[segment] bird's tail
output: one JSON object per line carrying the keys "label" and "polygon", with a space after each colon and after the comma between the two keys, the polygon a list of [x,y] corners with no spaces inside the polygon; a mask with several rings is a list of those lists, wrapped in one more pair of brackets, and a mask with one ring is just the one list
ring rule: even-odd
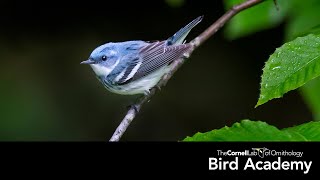
{"label": "bird's tail", "polygon": [[203,16],[204,15],[200,16],[195,19],[184,27],[177,32],[171,37],[167,39],[167,45],[182,44],[184,40],[188,34],[191,30],[193,28],[199,23],[202,21],[203,17]]}

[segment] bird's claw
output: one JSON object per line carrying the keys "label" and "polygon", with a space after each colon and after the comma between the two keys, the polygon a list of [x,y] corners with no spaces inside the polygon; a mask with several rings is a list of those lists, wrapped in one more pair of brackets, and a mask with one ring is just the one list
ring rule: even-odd
{"label": "bird's claw", "polygon": [[148,96],[150,94],[150,90],[145,90],[144,93],[145,96]]}

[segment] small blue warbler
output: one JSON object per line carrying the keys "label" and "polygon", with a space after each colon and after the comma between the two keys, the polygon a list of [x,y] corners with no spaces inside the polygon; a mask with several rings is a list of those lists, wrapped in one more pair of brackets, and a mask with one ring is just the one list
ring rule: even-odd
{"label": "small blue warbler", "polygon": [[203,16],[200,16],[195,19],[166,40],[161,41],[149,42],[138,40],[122,42],[110,42],[102,45],[93,50],[88,60],[81,62],[81,64],[89,64],[100,81],[108,90],[114,93],[126,95],[143,94],[148,94],[150,89],[154,87],[158,83],[162,76],[170,70],[170,66],[173,61],[184,56],[184,54],[193,46],[189,43],[185,43],[185,39],[191,29],[201,22]]}

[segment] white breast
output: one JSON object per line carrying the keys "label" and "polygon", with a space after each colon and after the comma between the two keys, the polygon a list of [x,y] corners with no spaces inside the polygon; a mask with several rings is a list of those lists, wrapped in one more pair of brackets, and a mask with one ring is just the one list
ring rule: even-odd
{"label": "white breast", "polygon": [[165,67],[162,68],[152,73],[147,76],[135,81],[129,83],[124,85],[118,86],[118,88],[116,89],[112,89],[112,86],[109,90],[115,93],[126,95],[143,94],[147,92],[149,92],[150,89],[156,85],[164,74],[168,72],[169,68]]}

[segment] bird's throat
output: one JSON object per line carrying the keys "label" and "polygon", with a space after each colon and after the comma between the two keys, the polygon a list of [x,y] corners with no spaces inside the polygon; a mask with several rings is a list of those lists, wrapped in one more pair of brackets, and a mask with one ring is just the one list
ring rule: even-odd
{"label": "bird's throat", "polygon": [[115,67],[110,67],[110,68],[102,66],[103,65],[96,64],[92,64],[90,65],[93,70],[97,76],[108,76],[114,68]]}
{"label": "bird's throat", "polygon": [[114,69],[119,63],[119,60],[117,60],[115,64],[110,67],[105,66],[101,64],[90,64],[91,67],[97,76],[108,76]]}

